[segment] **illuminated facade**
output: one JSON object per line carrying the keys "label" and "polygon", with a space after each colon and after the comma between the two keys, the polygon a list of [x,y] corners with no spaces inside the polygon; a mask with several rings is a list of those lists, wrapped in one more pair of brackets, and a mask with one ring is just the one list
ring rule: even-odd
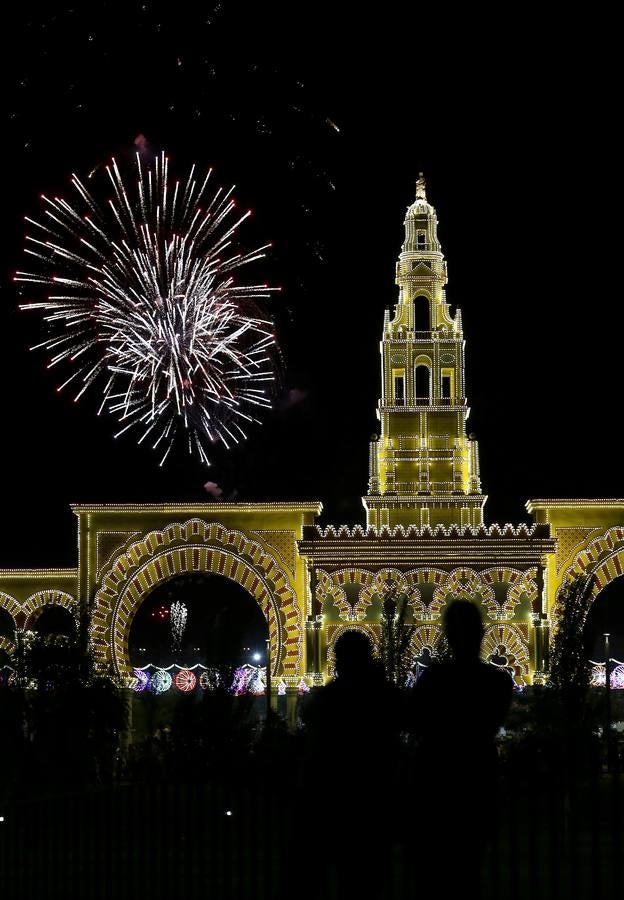
{"label": "illuminated facade", "polygon": [[467,431],[468,410],[464,382],[464,343],[460,310],[451,315],[445,294],[446,265],[438,238],[436,211],[427,199],[422,175],[405,219],[405,238],[397,264],[398,301],[393,314],[386,313],[381,344],[382,378],[379,408],[380,432],[369,445],[369,491],[363,499],[366,525],[321,529],[314,524],[321,511],[320,503],[232,503],[112,505],[75,505],[78,528],[78,557],[76,569],[0,570],[0,605],[13,621],[13,634],[0,637],[0,652],[12,656],[20,631],[31,628],[43,607],[58,604],[75,614],[89,610],[92,652],[100,667],[111,667],[121,679],[130,679],[129,638],[133,618],[142,601],[156,586],[185,572],[213,572],[237,581],[256,599],[268,622],[272,673],[293,701],[302,677],[309,683],[321,683],[332,673],[335,641],[346,630],[363,630],[375,645],[379,640],[382,597],[391,585],[407,597],[414,657],[430,658],[439,646],[443,608],[454,597],[467,597],[481,605],[485,626],[483,656],[513,672],[516,682],[527,684],[547,678],[550,639],[559,614],[561,587],[582,573],[592,573],[594,597],[611,581],[624,574],[624,500],[532,500],[526,504],[534,525],[484,526],[477,443]]}

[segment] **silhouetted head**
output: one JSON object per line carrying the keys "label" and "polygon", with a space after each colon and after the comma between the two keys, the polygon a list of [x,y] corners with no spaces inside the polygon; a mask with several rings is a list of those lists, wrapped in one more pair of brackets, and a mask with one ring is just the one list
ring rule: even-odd
{"label": "silhouetted head", "polygon": [[370,670],[373,663],[373,652],[371,642],[367,635],[360,631],[346,631],[337,639],[335,646],[335,668],[337,676],[350,677],[363,674]]}
{"label": "silhouetted head", "polygon": [[468,600],[455,600],[447,607],[444,617],[444,627],[447,641],[455,659],[461,661],[478,658],[484,631],[480,610],[476,605]]}

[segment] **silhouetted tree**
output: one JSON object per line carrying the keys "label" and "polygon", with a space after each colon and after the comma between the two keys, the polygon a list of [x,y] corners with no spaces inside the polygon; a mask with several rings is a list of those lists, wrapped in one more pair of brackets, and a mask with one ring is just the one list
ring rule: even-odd
{"label": "silhouetted tree", "polygon": [[6,803],[19,782],[26,744],[25,738],[26,708],[25,698],[23,689],[15,683],[9,684],[5,682],[0,687],[0,803]]}
{"label": "silhouetted tree", "polygon": [[96,672],[88,643],[88,616],[84,613],[71,635],[41,635],[28,632],[23,642],[23,679],[26,701],[26,729],[38,779],[41,783],[54,784],[59,782],[76,783],[110,781],[123,734],[127,726],[127,707],[122,687],[112,672]]}
{"label": "silhouetted tree", "polygon": [[567,770],[571,773],[580,768],[595,766],[599,758],[597,746],[597,725],[598,703],[596,697],[591,695],[589,689],[590,662],[587,655],[584,637],[584,629],[592,599],[593,575],[584,575],[565,585],[560,595],[561,613],[552,646],[550,674],[550,692],[539,700],[550,709],[554,744]]}
{"label": "silhouetted tree", "polygon": [[411,639],[415,629],[415,625],[406,625],[406,619],[408,610],[407,595],[399,591],[395,583],[391,583],[381,598],[382,602],[380,655],[388,681],[397,687],[402,688],[406,686],[413,662],[411,652]]}
{"label": "silhouetted tree", "polygon": [[550,674],[550,683],[559,692],[566,705],[572,709],[581,705],[585,699],[589,685],[590,664],[586,654],[583,637],[584,629],[591,602],[593,578],[589,575],[584,575],[565,585],[560,595],[561,615],[553,638]]}

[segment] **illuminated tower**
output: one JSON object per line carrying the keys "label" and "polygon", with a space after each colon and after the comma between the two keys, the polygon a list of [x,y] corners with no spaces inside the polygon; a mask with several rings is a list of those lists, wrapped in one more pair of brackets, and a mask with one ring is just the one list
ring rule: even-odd
{"label": "illuminated tower", "polygon": [[469,412],[466,402],[464,381],[463,336],[460,310],[452,316],[445,297],[446,265],[438,239],[436,211],[426,200],[424,177],[421,172],[416,187],[416,201],[408,208],[405,220],[405,238],[396,268],[399,297],[393,316],[386,310],[383,336],[380,347],[382,363],[382,388],[378,411],[382,432],[371,441],[369,491],[363,502],[367,512],[367,524],[379,527],[400,525],[481,525],[486,497],[481,493],[477,442],[466,434],[466,422]]}

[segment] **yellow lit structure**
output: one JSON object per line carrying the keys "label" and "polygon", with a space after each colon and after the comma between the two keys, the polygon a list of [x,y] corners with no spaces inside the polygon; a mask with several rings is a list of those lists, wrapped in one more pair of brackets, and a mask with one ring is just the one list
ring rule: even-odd
{"label": "yellow lit structure", "polygon": [[436,211],[426,199],[424,179],[421,174],[417,182],[415,202],[408,208],[405,220],[405,238],[396,268],[396,282],[399,287],[399,298],[393,315],[386,311],[381,345],[382,377],[378,414],[382,432],[371,441],[369,492],[364,500],[368,525],[378,528],[400,525],[446,525],[477,526],[482,524],[485,498],[481,493],[477,443],[466,434],[467,406],[464,383],[464,342],[460,310],[451,315],[445,292],[447,270],[438,237]]}
{"label": "yellow lit structure", "polygon": [[238,582],[256,599],[268,622],[273,683],[284,679],[292,715],[299,680],[320,684],[332,673],[335,641],[346,630],[362,630],[379,643],[382,595],[393,585],[407,597],[414,655],[434,654],[440,640],[443,609],[452,598],[466,597],[481,605],[485,626],[483,657],[507,666],[518,683],[527,684],[547,678],[549,645],[556,623],[564,584],[584,573],[593,574],[593,596],[624,573],[624,500],[532,500],[526,504],[534,525],[484,526],[477,442],[467,432],[468,411],[464,383],[464,343],[460,311],[452,316],[445,296],[446,264],[438,240],[436,211],[427,199],[422,174],[405,219],[405,238],[397,264],[398,301],[392,314],[386,312],[381,343],[382,379],[379,407],[380,433],[370,443],[368,494],[362,499],[366,512],[365,526],[320,528],[314,524],[321,511],[321,503],[102,504],[74,506],[78,528],[78,561],[75,569],[0,570],[0,604],[13,620],[13,634],[1,636],[0,652],[13,654],[20,631],[32,627],[45,605],[62,605],[73,613],[89,610],[92,651],[98,665],[130,679],[129,637],[134,615],[145,597],[158,585],[185,572],[213,572]]}

